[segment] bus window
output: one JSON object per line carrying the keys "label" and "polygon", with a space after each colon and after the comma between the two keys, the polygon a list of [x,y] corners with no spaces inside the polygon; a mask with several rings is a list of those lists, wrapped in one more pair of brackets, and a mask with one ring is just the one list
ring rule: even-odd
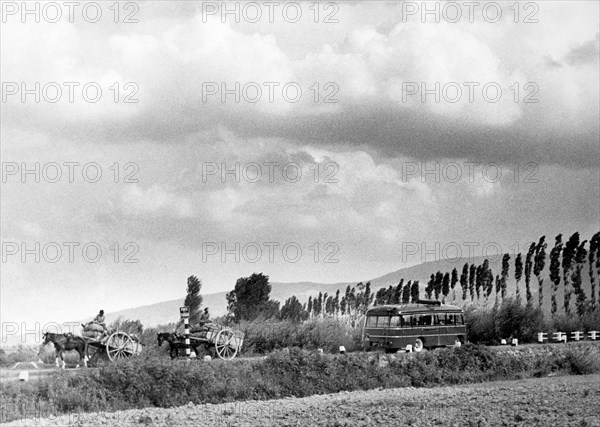
{"label": "bus window", "polygon": [[390,317],[388,316],[379,316],[378,319],[377,323],[377,327],[389,327],[390,323]]}
{"label": "bus window", "polygon": [[372,327],[376,327],[377,321],[377,317],[375,316],[368,316],[367,319],[367,326]]}
{"label": "bus window", "polygon": [[439,325],[441,323],[440,320],[440,316],[438,315],[433,315],[433,319],[434,325]]}
{"label": "bus window", "polygon": [[401,316],[392,316],[391,319],[390,327],[401,327]]}
{"label": "bus window", "polygon": [[446,315],[445,324],[448,325],[453,325],[455,324],[456,318],[454,314],[448,314]]}
{"label": "bus window", "polygon": [[464,318],[462,314],[460,316],[460,324],[464,324],[462,325],[466,324],[464,322]]}
{"label": "bus window", "polygon": [[403,316],[402,317],[402,326],[405,327],[410,327],[414,325],[411,322],[413,321],[413,317],[409,315],[405,315]]}
{"label": "bus window", "polygon": [[433,320],[431,315],[420,315],[418,324],[421,326],[427,326],[432,325],[432,320]]}

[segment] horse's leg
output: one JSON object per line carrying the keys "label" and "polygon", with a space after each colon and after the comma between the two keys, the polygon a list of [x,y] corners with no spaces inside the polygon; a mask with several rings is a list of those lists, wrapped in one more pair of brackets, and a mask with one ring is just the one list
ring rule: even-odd
{"label": "horse's leg", "polygon": [[82,361],[82,356],[81,349],[78,347],[74,349],[78,354],[80,358],[75,368],[77,369],[79,368]]}
{"label": "horse's leg", "polygon": [[83,360],[85,368],[87,368],[88,367],[87,362],[88,362],[88,358],[87,354],[88,354],[87,342],[85,342],[83,348]]}
{"label": "horse's leg", "polygon": [[38,356],[37,354],[38,359],[37,363],[39,363],[43,364],[43,362],[41,358],[41,356],[44,350],[44,346],[43,344],[39,347]]}
{"label": "horse's leg", "polygon": [[63,350],[61,349],[62,350],[58,350],[55,361],[57,368],[61,369],[61,365],[59,360],[63,361],[62,356]]}

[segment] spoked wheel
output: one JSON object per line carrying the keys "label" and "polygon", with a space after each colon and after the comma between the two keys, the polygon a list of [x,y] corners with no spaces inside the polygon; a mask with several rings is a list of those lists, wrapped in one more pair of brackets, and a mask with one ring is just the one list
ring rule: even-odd
{"label": "spoked wheel", "polygon": [[423,350],[424,346],[423,342],[421,339],[417,339],[414,344],[413,348],[415,352],[420,352]]}
{"label": "spoked wheel", "polygon": [[225,360],[229,360],[233,359],[236,355],[238,350],[238,344],[237,339],[234,335],[233,331],[229,329],[222,329],[217,335],[215,342],[215,350],[217,354],[220,358]]}
{"label": "spoked wheel", "polygon": [[111,335],[107,339],[105,344],[106,348],[106,352],[108,356],[111,361],[121,360],[122,359],[131,357],[135,352],[136,344],[132,338],[127,334],[123,332],[116,332]]}

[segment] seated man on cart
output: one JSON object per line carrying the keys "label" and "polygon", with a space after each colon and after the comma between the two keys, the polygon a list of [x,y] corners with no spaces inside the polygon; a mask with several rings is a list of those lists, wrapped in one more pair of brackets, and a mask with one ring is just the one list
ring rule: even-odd
{"label": "seated man on cart", "polygon": [[190,332],[193,333],[205,333],[208,329],[205,325],[212,323],[210,320],[209,308],[207,307],[206,307],[200,317],[198,323],[198,325],[191,328]]}
{"label": "seated man on cart", "polygon": [[207,307],[206,307],[200,317],[199,322],[200,325],[203,325],[207,323],[211,323],[210,320],[209,308]]}
{"label": "seated man on cart", "polygon": [[100,310],[98,315],[91,321],[84,325],[84,331],[95,331],[100,332],[100,328],[104,334],[108,334],[108,330],[105,322],[104,311]]}

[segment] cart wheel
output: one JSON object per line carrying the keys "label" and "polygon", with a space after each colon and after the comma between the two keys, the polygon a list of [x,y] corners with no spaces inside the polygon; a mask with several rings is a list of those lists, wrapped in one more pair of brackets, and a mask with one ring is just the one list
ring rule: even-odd
{"label": "cart wheel", "polygon": [[233,359],[236,355],[238,350],[237,340],[234,336],[233,331],[229,329],[222,329],[217,335],[215,342],[215,349],[217,354],[220,358],[225,360],[229,360]]}
{"label": "cart wheel", "polygon": [[127,334],[123,332],[116,332],[111,335],[107,339],[105,344],[106,348],[106,352],[110,360],[113,361],[131,357],[134,354],[136,345],[132,338]]}

